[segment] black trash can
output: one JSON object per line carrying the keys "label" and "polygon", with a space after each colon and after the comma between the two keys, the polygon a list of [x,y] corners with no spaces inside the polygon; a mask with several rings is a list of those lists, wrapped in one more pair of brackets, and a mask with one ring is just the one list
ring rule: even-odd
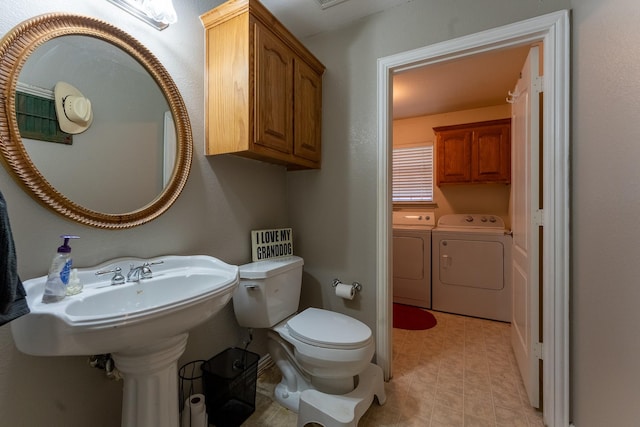
{"label": "black trash can", "polygon": [[255,410],[255,402],[257,375],[257,367],[259,355],[240,348],[229,348],[205,362],[201,366],[203,377],[203,386],[206,406],[209,422],[214,424],[218,427],[239,427]]}

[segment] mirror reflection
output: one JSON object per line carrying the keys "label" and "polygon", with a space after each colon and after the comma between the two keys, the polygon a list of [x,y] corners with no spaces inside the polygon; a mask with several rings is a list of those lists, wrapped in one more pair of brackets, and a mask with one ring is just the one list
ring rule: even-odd
{"label": "mirror reflection", "polygon": [[106,41],[83,35],[69,35],[52,39],[41,45],[30,55],[18,77],[18,91],[34,88],[44,94],[50,93],[53,100],[53,89],[58,81],[63,81],[74,86],[91,102],[93,121],[86,131],[71,136],[70,144],[31,139],[22,134],[22,141],[31,160],[43,176],[63,195],[78,204],[91,210],[113,214],[135,211],[151,203],[163,190],[173,171],[176,148],[176,134],[169,106],[162,91],[144,67],[126,52]]}

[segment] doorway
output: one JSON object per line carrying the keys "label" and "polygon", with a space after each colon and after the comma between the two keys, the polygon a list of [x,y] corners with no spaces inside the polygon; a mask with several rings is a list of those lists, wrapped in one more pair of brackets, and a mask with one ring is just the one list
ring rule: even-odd
{"label": "doorway", "polygon": [[542,273],[543,303],[542,323],[545,344],[542,350],[543,361],[544,422],[551,427],[566,427],[569,423],[569,372],[568,359],[569,351],[568,294],[569,272],[569,204],[569,173],[568,166],[569,142],[569,11],[561,11],[517,23],[379,59],[378,64],[378,134],[379,147],[378,181],[377,299],[378,303],[377,362],[383,369],[387,380],[392,374],[391,325],[392,299],[391,295],[392,271],[389,260],[391,240],[391,186],[390,181],[391,159],[391,89],[392,75],[397,72],[515,46],[542,42],[545,47],[543,57],[544,68],[543,133],[543,145],[542,172],[544,176],[544,211],[540,213],[543,225],[543,269]]}

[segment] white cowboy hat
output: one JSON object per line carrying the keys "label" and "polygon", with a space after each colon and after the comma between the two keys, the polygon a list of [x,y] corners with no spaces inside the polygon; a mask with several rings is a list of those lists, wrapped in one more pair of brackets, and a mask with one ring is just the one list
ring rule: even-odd
{"label": "white cowboy hat", "polygon": [[91,103],[87,98],[85,98],[79,90],[67,83],[63,82],[58,82],[55,86],[54,90],[55,106],[59,124],[61,130],[70,134],[78,134],[83,132],[91,125],[93,118]]}

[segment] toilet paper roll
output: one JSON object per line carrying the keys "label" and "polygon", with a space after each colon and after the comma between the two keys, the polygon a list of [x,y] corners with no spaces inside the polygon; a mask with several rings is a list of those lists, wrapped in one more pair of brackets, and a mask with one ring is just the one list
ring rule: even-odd
{"label": "toilet paper roll", "polygon": [[355,287],[351,285],[349,285],[342,283],[340,283],[335,286],[335,292],[338,297],[349,300],[353,300],[353,299],[355,295]]}
{"label": "toilet paper roll", "polygon": [[200,394],[195,394],[186,399],[182,417],[181,427],[207,427],[208,423],[204,395]]}

